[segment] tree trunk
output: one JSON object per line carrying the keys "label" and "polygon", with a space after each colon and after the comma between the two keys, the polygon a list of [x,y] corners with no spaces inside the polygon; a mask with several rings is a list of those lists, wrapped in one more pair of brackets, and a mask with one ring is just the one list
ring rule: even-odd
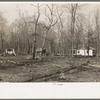
{"label": "tree trunk", "polygon": [[27,39],[28,47],[28,52],[26,53],[30,54],[30,44],[29,39]]}
{"label": "tree trunk", "polygon": [[88,53],[88,58],[89,56],[89,31],[88,34],[88,51],[87,49]]}
{"label": "tree trunk", "polygon": [[46,41],[47,37],[47,35],[49,31],[50,28],[48,28],[47,32],[45,34],[44,40],[42,46],[42,51],[45,46]]}
{"label": "tree trunk", "polygon": [[71,30],[72,34],[71,32],[72,38],[72,58],[73,56],[74,44],[74,27],[75,21],[76,20],[72,19],[72,32]]}
{"label": "tree trunk", "polygon": [[1,50],[3,53],[3,37],[1,32]]}
{"label": "tree trunk", "polygon": [[18,55],[20,51],[19,48],[20,50],[19,44],[20,40],[19,42],[19,38],[18,41],[17,51]]}
{"label": "tree trunk", "polygon": [[34,40],[34,44],[33,53],[33,59],[35,59],[36,47],[36,42]]}
{"label": "tree trunk", "polygon": [[99,33],[97,33],[97,52],[96,56],[99,57]]}
{"label": "tree trunk", "polygon": [[73,56],[73,48],[74,50],[73,45],[74,47],[73,42],[73,36],[72,39],[72,58]]}
{"label": "tree trunk", "polygon": [[36,27],[38,26],[35,26],[35,32],[34,43],[33,54],[33,59],[35,59],[36,49]]}

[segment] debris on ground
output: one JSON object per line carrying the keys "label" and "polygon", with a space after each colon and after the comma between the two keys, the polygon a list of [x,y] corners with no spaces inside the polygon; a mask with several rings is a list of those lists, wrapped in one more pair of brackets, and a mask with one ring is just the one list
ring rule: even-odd
{"label": "debris on ground", "polygon": [[14,74],[16,75],[10,74],[3,74],[5,75],[1,75],[1,81],[4,82],[27,82],[33,79],[32,78],[32,77],[26,74]]}
{"label": "debris on ground", "polygon": [[100,66],[100,60],[96,58],[74,58],[60,57],[44,57],[43,61],[41,63],[41,60],[37,60],[27,59],[27,57],[33,57],[31,56],[18,56],[14,57],[0,57],[0,82],[49,82],[53,81],[62,82],[72,82],[89,81],[96,82],[100,81],[100,69],[99,64]]}
{"label": "debris on ground", "polygon": [[65,73],[60,73],[60,79],[65,79],[66,78],[64,74]]}

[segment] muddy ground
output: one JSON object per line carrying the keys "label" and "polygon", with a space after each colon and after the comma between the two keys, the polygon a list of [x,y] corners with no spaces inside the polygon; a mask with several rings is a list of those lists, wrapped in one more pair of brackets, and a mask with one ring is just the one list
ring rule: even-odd
{"label": "muddy ground", "polygon": [[95,58],[88,57],[90,58],[84,57],[80,58],[62,57],[44,57],[42,61],[41,59],[36,60],[32,60],[31,57],[32,56],[26,55],[28,56],[23,55],[25,56],[18,56],[14,57],[10,56],[8,57],[4,57],[0,56],[0,82],[100,82],[100,58]]}

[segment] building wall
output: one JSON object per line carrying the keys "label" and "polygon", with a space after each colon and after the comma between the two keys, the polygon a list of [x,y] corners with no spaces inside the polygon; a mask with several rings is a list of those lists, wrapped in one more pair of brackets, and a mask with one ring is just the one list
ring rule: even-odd
{"label": "building wall", "polygon": [[[77,50],[76,55],[88,56],[88,54],[87,50],[83,50],[79,49],[81,50]],[[93,50],[89,50],[89,56],[93,56]]]}

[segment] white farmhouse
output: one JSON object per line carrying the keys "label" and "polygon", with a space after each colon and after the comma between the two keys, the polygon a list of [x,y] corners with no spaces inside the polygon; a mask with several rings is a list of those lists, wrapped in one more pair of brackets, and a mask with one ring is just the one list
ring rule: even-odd
{"label": "white farmhouse", "polygon": [[[88,50],[83,48],[76,50],[75,51],[74,55],[87,56],[88,56]],[[89,49],[89,56],[95,56],[95,49],[91,47]]]}

